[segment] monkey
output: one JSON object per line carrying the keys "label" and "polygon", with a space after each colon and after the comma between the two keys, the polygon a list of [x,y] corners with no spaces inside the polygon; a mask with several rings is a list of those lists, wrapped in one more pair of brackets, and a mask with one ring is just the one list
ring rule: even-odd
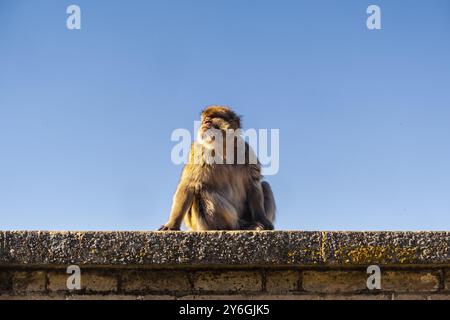
{"label": "monkey", "polygon": [[[183,222],[190,231],[225,230],[273,230],[276,207],[273,192],[268,182],[262,181],[261,166],[251,147],[240,135],[241,125],[241,117],[228,107],[212,105],[204,109],[201,114],[201,125],[198,131],[196,140],[191,145],[188,162],[184,166],[178,186],[174,195],[170,216],[168,222],[159,228],[159,231],[179,231]],[[239,152],[243,150],[244,156],[239,160]],[[211,154],[217,161],[211,161]],[[229,133],[234,133],[230,138]],[[234,150],[230,155],[229,150]]]}

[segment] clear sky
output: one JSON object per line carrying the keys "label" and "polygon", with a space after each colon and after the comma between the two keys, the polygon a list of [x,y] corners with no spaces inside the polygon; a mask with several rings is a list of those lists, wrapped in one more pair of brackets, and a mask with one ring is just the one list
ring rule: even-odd
{"label": "clear sky", "polygon": [[[211,104],[229,105],[242,115],[245,128],[280,128],[280,169],[278,175],[266,177],[274,189],[278,207],[277,229],[306,230],[450,230],[450,1],[362,0],[294,1],[230,0],[155,1],[73,0],[0,0],[0,229],[103,230],[154,230],[166,221],[182,167],[172,164],[170,153],[175,143],[170,140],[172,130],[179,128],[191,129],[202,108]],[[80,5],[82,12],[82,29],[69,31],[66,27],[66,7],[71,4]],[[380,5],[382,12],[382,30],[369,31],[366,26],[367,8],[371,4]]]}

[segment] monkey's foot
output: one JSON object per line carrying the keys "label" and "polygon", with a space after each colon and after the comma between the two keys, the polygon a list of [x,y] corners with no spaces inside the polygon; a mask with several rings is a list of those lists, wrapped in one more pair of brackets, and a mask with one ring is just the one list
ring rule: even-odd
{"label": "monkey's foot", "polygon": [[180,228],[175,228],[164,225],[163,225],[157,230],[160,231],[180,231]]}
{"label": "monkey's foot", "polygon": [[273,226],[272,225],[268,226],[267,227],[263,225],[264,224],[257,222],[252,223],[248,224],[243,227],[243,230],[251,230],[258,231],[269,230],[273,230]]}

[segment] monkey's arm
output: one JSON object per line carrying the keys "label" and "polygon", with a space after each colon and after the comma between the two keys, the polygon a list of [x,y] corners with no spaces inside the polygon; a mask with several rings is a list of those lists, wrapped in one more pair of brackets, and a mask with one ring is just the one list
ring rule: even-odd
{"label": "monkey's arm", "polygon": [[258,184],[255,183],[250,186],[248,192],[248,204],[250,212],[252,216],[253,221],[250,228],[254,227],[256,229],[273,230],[274,228],[272,222],[268,218],[264,206],[264,196],[262,188],[259,182]]}
{"label": "monkey's arm", "polygon": [[159,229],[159,231],[180,230],[181,225],[184,217],[190,208],[193,202],[194,198],[194,190],[181,181],[174,196],[172,207],[169,219],[169,221]]}
{"label": "monkey's arm", "polygon": [[[255,164],[249,164],[247,168],[248,168],[248,173],[251,181],[248,186],[247,195],[248,207],[251,214],[253,220],[250,224],[250,228],[269,230],[273,230],[274,228],[273,224],[269,218],[267,213],[265,209],[264,200],[265,202],[263,189],[261,181],[261,171],[260,164],[259,163]],[[251,152],[251,148],[249,146],[246,152]]]}

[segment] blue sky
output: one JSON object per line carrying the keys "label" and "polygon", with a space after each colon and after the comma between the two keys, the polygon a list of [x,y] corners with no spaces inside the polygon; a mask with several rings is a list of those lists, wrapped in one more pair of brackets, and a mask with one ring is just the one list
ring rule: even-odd
{"label": "blue sky", "polygon": [[[450,4],[448,0],[418,1],[351,0],[345,1],[238,1],[174,1],[0,0],[0,229],[103,230],[153,230],[166,222],[181,168],[171,163],[170,153],[175,143],[170,140],[171,131],[178,128],[191,129],[202,107],[212,104],[227,104],[244,116],[244,128],[280,128],[280,172],[267,178],[274,190],[278,206],[277,228],[303,230],[450,230]],[[82,12],[82,30],[69,31],[66,27],[66,7],[71,4],[80,5]],[[370,31],[366,28],[366,8],[371,4],[380,5],[382,12],[382,30]]]}

